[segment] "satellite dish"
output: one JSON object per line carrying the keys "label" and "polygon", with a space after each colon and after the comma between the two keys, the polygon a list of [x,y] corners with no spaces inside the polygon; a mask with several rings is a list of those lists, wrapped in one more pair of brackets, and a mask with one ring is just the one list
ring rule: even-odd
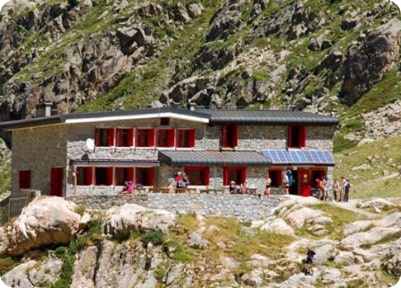
{"label": "satellite dish", "polygon": [[86,141],[86,146],[89,152],[93,152],[95,147],[94,140],[90,138],[89,137]]}

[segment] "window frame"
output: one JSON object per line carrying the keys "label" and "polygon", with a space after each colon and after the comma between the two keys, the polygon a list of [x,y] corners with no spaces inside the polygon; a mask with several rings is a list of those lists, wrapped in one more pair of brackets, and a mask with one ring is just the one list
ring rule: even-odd
{"label": "window frame", "polygon": [[239,125],[237,124],[226,124],[222,126],[221,143],[221,147],[224,149],[234,149],[239,146],[238,145],[239,131]]}
{"label": "window frame", "polygon": [[[164,128],[160,129],[157,129],[156,138],[156,146],[162,148],[170,148],[175,147],[175,138],[176,132],[175,134],[175,129],[171,128]],[[160,141],[166,139],[166,144],[161,145]],[[167,137],[162,139],[161,138],[161,137]],[[166,135],[164,135],[162,134],[166,133]]]}
{"label": "window frame", "polygon": [[306,146],[306,126],[304,125],[290,125],[288,127],[287,144],[288,148],[302,148]]}
{"label": "window frame", "polygon": [[75,171],[76,175],[76,181],[77,185],[82,186],[89,186],[94,184],[93,177],[93,171],[94,167],[92,166],[77,166]]}
{"label": "window frame", "polygon": [[[115,142],[115,146],[118,147],[132,147],[134,142],[134,128],[122,127],[120,128],[116,128],[115,133],[116,137]],[[123,134],[127,133],[126,134],[126,135]]]}
{"label": "window frame", "polygon": [[231,181],[235,181],[237,185],[244,182],[247,178],[247,167],[245,166],[223,166],[223,185],[229,185],[230,180]]}
{"label": "window frame", "polygon": [[195,129],[193,128],[177,128],[176,131],[176,143],[175,147],[178,148],[191,148],[195,147]]}
{"label": "window frame", "polygon": [[208,186],[210,183],[210,167],[208,166],[186,166],[184,170],[188,178],[190,185],[203,185]]}
{"label": "window frame", "polygon": [[[137,184],[141,184],[144,186],[153,186],[154,184],[154,177],[155,171],[154,167],[135,167],[135,183]],[[146,172],[146,173],[143,172],[147,171]]]}
{"label": "window frame", "polygon": [[113,147],[115,144],[115,128],[106,128],[99,127],[95,128],[95,146],[100,147]]}
{"label": "window frame", "polygon": [[31,187],[31,170],[20,170],[19,173],[19,189],[30,189]]}
{"label": "window frame", "polygon": [[[149,147],[155,147],[155,129],[153,128],[136,128],[135,135],[135,146],[138,147],[144,148]],[[145,142],[143,134],[145,133],[146,130],[146,143],[142,143]]]}

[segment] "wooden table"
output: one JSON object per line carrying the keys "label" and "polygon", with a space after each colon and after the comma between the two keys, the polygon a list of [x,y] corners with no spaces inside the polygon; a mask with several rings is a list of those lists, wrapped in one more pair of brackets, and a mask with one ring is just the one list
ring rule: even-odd
{"label": "wooden table", "polygon": [[169,188],[171,187],[150,187],[149,189],[149,193],[169,193],[171,189]]}

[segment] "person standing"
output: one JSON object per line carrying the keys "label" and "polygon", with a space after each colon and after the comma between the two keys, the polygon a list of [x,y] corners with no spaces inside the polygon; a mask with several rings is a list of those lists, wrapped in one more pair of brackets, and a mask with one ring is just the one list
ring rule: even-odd
{"label": "person standing", "polygon": [[343,201],[344,196],[345,192],[345,187],[346,181],[345,177],[342,176],[341,178],[341,182],[340,193],[339,202]]}
{"label": "person standing", "polygon": [[345,183],[344,190],[344,197],[343,201],[346,202],[348,202],[349,198],[349,194],[351,186],[350,182],[347,178]]}
{"label": "person standing", "polygon": [[266,181],[264,195],[270,195],[271,179],[268,174],[266,177]]}
{"label": "person standing", "polygon": [[340,187],[339,182],[337,178],[334,179],[333,187],[333,191],[334,201],[337,202],[337,198]]}
{"label": "person standing", "polygon": [[288,193],[289,195],[289,187],[290,187],[289,183],[289,179],[285,171],[284,170],[282,174],[282,178],[283,194],[287,195]]}
{"label": "person standing", "polygon": [[332,181],[331,181],[329,176],[327,176],[325,177],[324,186],[324,201],[331,201],[332,198],[333,200],[332,191],[333,185]]}

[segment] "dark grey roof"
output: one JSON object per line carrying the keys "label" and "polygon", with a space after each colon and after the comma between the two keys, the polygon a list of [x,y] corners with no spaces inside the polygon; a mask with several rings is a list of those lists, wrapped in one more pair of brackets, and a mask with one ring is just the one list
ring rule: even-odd
{"label": "dark grey roof", "polygon": [[327,150],[285,150],[267,149],[262,151],[263,155],[268,158],[272,160],[272,165],[313,165],[330,166],[334,166],[335,161],[332,152]]}
{"label": "dark grey roof", "polygon": [[20,120],[3,122],[0,123],[0,130],[11,130],[16,129],[67,123],[69,121],[79,122],[80,120],[85,121],[92,119],[94,120],[102,118],[106,121],[109,118],[133,116],[144,116],[157,113],[173,113],[186,116],[193,117],[210,121],[210,124],[247,124],[264,125],[262,124],[275,125],[302,124],[311,125],[337,125],[339,120],[335,117],[330,117],[301,111],[283,110],[193,110],[168,107],[160,108],[149,108],[129,110],[121,110],[102,112],[96,112],[76,114],[68,114]]}
{"label": "dark grey roof", "polygon": [[255,165],[265,166],[270,164],[271,160],[263,156],[260,152],[250,151],[179,151],[159,151],[158,155],[158,159],[163,163],[170,165],[227,165],[231,166],[240,165],[246,165],[257,166]]}
{"label": "dark grey roof", "polygon": [[98,118],[116,117],[137,116],[144,116],[157,113],[174,113],[182,115],[189,116],[206,119],[210,119],[210,115],[197,111],[186,109],[181,109],[169,107],[163,107],[161,108],[148,108],[128,110],[120,110],[101,112],[95,112],[75,114],[67,114],[27,119],[3,122],[0,123],[0,130],[11,130],[15,129],[58,124],[66,123],[70,120],[76,120],[79,122],[80,119],[91,119],[95,120]]}
{"label": "dark grey roof", "polygon": [[210,115],[210,124],[224,124],[222,123],[231,124],[258,124],[281,125],[296,124],[319,125],[338,125],[338,118],[315,114],[313,113],[294,110],[199,110]]}

